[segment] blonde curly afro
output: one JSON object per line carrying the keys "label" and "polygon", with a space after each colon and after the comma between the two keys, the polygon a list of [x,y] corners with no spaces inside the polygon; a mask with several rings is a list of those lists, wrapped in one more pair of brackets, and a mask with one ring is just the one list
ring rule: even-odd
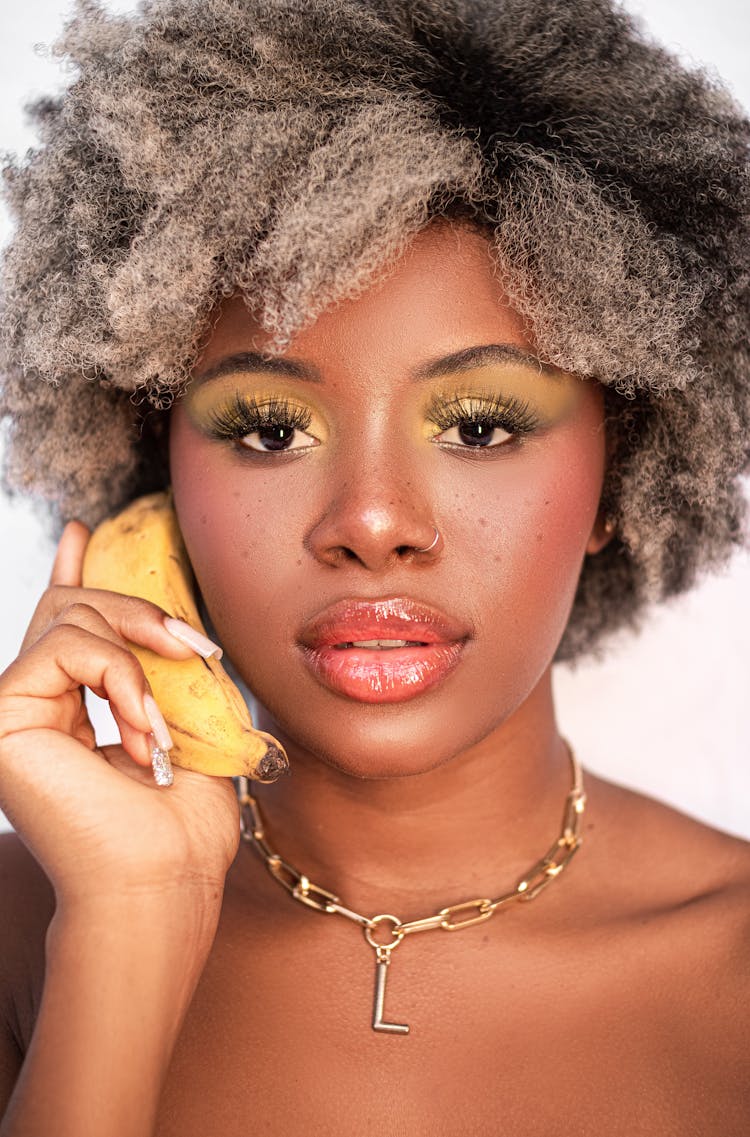
{"label": "blonde curly afro", "polygon": [[739,479],[750,463],[748,356],[748,122],[721,84],[700,70],[689,70],[649,39],[632,17],[608,0],[146,0],[134,14],[110,15],[91,0],[80,0],[56,48],[74,73],[65,94],[32,104],[40,146],[5,167],[5,195],[17,224],[4,258],[0,320],[0,409],[6,429],[5,487],[45,502],[54,527],[73,514],[92,524],[133,497],[166,483],[165,429],[170,401],[183,390],[219,299],[240,289],[281,352],[294,333],[332,303],[356,295],[397,260],[413,234],[435,217],[457,218],[486,232],[544,359],[604,384],[607,427],[614,448],[605,476],[601,505],[616,524],[616,536],[599,554],[587,556],[557,661],[598,653],[603,639],[625,625],[635,630],[647,605],[685,591],[747,541],[747,507]]}

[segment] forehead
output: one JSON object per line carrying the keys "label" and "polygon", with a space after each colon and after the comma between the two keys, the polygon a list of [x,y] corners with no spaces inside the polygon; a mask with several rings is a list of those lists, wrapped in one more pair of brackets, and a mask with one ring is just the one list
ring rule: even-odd
{"label": "forehead", "polygon": [[[532,335],[507,296],[490,237],[464,224],[438,219],[414,234],[396,261],[375,273],[356,295],[318,314],[294,336],[283,355],[303,358],[326,369],[338,362],[352,366],[358,358],[378,359],[385,363],[415,364],[472,343],[505,342],[534,352]],[[263,328],[258,310],[251,310],[240,292],[222,301],[214,317],[212,333],[195,367],[199,374],[227,355],[244,351],[269,352],[272,335]]]}

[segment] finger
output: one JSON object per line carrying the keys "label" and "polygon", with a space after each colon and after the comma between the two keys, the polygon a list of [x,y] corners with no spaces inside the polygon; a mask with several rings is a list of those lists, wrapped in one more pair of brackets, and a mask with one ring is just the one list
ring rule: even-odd
{"label": "finger", "polygon": [[[128,645],[96,610],[88,605],[74,604],[63,611],[48,632],[14,664],[14,674],[23,676],[31,655],[31,668],[42,655],[36,648],[52,645],[55,634],[59,632],[55,645],[60,641],[60,634],[68,634],[68,640],[77,653],[83,650],[70,633],[81,632],[92,637],[93,643],[100,648],[108,644],[115,652],[112,658],[116,667],[134,680],[126,694],[126,703],[112,701],[111,687],[105,682],[108,672],[102,670],[100,679],[90,671],[82,670],[79,656],[74,652],[53,658],[66,669],[69,662],[74,669],[68,673],[71,681],[67,687],[61,686],[62,675],[47,671],[48,686],[41,685],[38,675],[30,672],[25,695],[37,699],[47,696],[48,714],[42,713],[42,721],[37,720],[34,725],[59,726],[59,713],[55,716],[53,700],[77,689],[73,679],[78,677],[78,686],[86,686],[99,697],[108,701],[119,730],[123,747],[136,762],[144,766],[151,764],[153,744],[170,747],[171,742],[162,742],[163,735],[168,735],[168,728],[154,702],[150,686],[140,663]],[[0,693],[6,696],[5,723],[0,735],[14,730],[13,719],[7,709],[7,695],[19,695],[20,689],[7,684],[4,680],[0,682]],[[85,704],[80,712],[88,718]]]}
{"label": "finger", "polygon": [[150,691],[140,663],[132,652],[100,635],[72,624],[63,623],[53,628],[10,666],[0,678],[0,695],[4,699],[0,736],[33,727],[61,729],[59,699],[85,686],[106,698],[118,715],[137,731],[147,735],[153,728],[144,703],[144,695]]}
{"label": "finger", "polygon": [[165,619],[171,615],[159,606],[146,600],[103,589],[88,589],[54,585],[47,589],[39,601],[24,638],[22,650],[27,649],[57,621],[61,613],[73,606],[85,605],[99,612],[122,640],[148,647],[161,655],[178,660],[194,657],[197,651],[172,635],[165,625]]}
{"label": "finger", "polygon": [[111,711],[119,732],[122,746],[127,753],[139,766],[150,767],[152,759],[152,736],[132,726],[119,712],[116,707],[110,706]]}
{"label": "finger", "polygon": [[50,585],[61,585],[80,586],[82,579],[82,566],[85,551],[91,532],[83,523],[77,520],[71,520],[64,528],[58,546],[50,577]]}
{"label": "finger", "polygon": [[[56,627],[68,625],[82,628],[112,643],[125,650],[131,650],[128,642],[116,629],[97,608],[90,604],[79,600],[73,600],[61,609],[50,623],[47,632]],[[65,589],[65,595],[78,594],[83,596],[84,590]]]}

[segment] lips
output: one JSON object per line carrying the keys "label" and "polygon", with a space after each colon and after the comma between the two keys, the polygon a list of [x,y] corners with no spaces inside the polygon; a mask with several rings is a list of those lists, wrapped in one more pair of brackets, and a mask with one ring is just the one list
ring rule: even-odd
{"label": "lips", "polygon": [[298,639],[305,663],[320,682],[340,694],[365,702],[396,702],[415,697],[443,680],[458,664],[471,629],[437,609],[405,597],[376,600],[346,599],[335,603],[306,624]]}

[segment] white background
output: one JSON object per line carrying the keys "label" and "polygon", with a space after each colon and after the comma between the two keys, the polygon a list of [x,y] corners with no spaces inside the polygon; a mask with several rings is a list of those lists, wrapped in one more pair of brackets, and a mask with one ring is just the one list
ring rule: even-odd
{"label": "white background", "polygon": [[[560,665],[555,670],[555,687],[560,725],[585,766],[609,778],[653,795],[713,825],[750,839],[750,602],[750,552],[740,552],[724,573],[706,580],[696,591],[655,610],[641,637],[622,636],[601,664],[581,664],[575,671]],[[690,60],[716,68],[746,107],[750,107],[749,31],[750,9],[744,0],[629,0],[627,7],[643,16],[655,37]],[[22,104],[26,96],[51,91],[65,79],[59,69],[32,46],[53,40],[70,5],[54,0],[24,0],[5,21],[0,40],[0,148],[21,153],[34,141],[23,119]],[[5,552],[0,561],[0,669],[14,658],[37,597],[44,587],[54,551],[29,510],[0,500],[0,531]],[[101,715],[101,741],[112,741],[114,727]],[[8,236],[7,218],[0,214],[0,241]],[[107,6],[125,10],[134,5],[124,0]]]}

